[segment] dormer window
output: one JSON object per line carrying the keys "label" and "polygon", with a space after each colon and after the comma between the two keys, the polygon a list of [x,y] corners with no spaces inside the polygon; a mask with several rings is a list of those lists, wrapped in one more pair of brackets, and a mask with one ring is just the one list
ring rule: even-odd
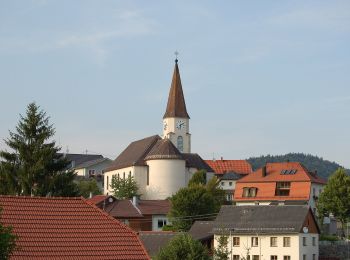
{"label": "dormer window", "polygon": [[257,188],[253,187],[244,187],[243,190],[243,197],[256,197],[257,193]]}
{"label": "dormer window", "polygon": [[290,192],[290,188],[291,184],[290,182],[277,182],[276,185],[275,195],[278,196],[289,196]]}

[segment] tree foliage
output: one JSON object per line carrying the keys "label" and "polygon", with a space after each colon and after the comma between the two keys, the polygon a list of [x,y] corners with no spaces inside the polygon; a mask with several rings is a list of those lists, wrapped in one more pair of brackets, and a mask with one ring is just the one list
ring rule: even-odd
{"label": "tree foliage", "polygon": [[6,145],[12,150],[0,151],[0,180],[2,184],[0,187],[0,193],[5,194],[28,195],[45,196],[49,194],[63,196],[73,196],[77,195],[77,190],[73,181],[75,176],[72,172],[64,171],[69,163],[62,156],[58,155],[59,147],[57,147],[55,141],[51,140],[55,132],[53,125],[49,124],[49,118],[34,102],[28,105],[25,117],[20,114],[20,119],[15,132],[10,132],[9,138],[5,140]]}
{"label": "tree foliage", "polygon": [[126,178],[121,178],[118,176],[113,176],[112,179],[110,186],[113,191],[115,197],[119,199],[126,199],[131,198],[138,195],[138,187],[136,182],[133,176],[130,175]]}
{"label": "tree foliage", "polygon": [[[308,169],[312,171],[317,170],[318,175],[324,178],[328,179],[329,176],[339,168],[342,166],[334,162],[329,161],[319,157],[308,154],[298,153],[289,153],[284,155],[275,155],[277,156],[269,155],[249,158],[248,161],[252,166],[253,170],[260,168],[268,162],[284,162],[288,161],[295,162],[301,162]],[[349,170],[346,171],[349,173]]]}
{"label": "tree foliage", "polygon": [[[13,234],[11,226],[5,226],[0,222],[0,260],[5,260],[9,259],[14,250],[16,249],[16,245],[17,235]],[[1,213],[2,209],[0,207],[0,221],[1,219]]]}
{"label": "tree foliage", "polygon": [[331,213],[335,218],[341,222],[342,226],[343,234],[344,234],[345,223],[350,220],[350,177],[346,174],[344,169],[340,168],[334,172],[329,179],[328,182],[323,191],[320,195],[317,205],[318,212],[320,216],[327,216]]}
{"label": "tree foliage", "polygon": [[94,197],[94,195],[98,195],[101,194],[101,190],[99,188],[95,179],[90,179],[88,180],[80,180],[78,183],[78,185],[79,195],[84,197],[85,198],[89,198],[90,196],[90,192]]}
{"label": "tree foliage", "polygon": [[201,171],[196,172],[189,182],[188,187],[182,188],[170,198],[171,204],[172,205],[168,215],[172,224],[173,230],[180,231],[188,231],[192,225],[197,220],[211,220],[215,218],[215,214],[219,211],[225,200],[225,191],[220,188],[218,179],[214,176],[206,185],[204,181],[205,172]]}
{"label": "tree foliage", "polygon": [[217,238],[216,239],[218,243],[217,247],[214,250],[213,260],[228,260],[229,258],[230,251],[228,250],[229,238],[227,235],[222,234]]}
{"label": "tree foliage", "polygon": [[200,170],[195,173],[194,174],[190,180],[188,184],[188,186],[199,185],[205,185],[206,183],[206,171],[204,170]]}
{"label": "tree foliage", "polygon": [[206,247],[202,245],[199,241],[194,240],[190,235],[186,234],[179,234],[172,239],[165,247],[161,248],[160,252],[156,256],[154,259],[159,260],[179,260],[177,259],[186,260],[209,260],[210,258]]}

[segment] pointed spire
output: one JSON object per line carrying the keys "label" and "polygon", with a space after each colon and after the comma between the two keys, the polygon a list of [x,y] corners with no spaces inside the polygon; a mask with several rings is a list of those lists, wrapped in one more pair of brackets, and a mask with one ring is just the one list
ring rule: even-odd
{"label": "pointed spire", "polygon": [[185,118],[190,118],[187,112],[186,107],[181,81],[180,74],[178,66],[178,60],[176,56],[175,65],[171,86],[169,94],[167,106],[166,111],[163,117],[164,118],[174,117]]}

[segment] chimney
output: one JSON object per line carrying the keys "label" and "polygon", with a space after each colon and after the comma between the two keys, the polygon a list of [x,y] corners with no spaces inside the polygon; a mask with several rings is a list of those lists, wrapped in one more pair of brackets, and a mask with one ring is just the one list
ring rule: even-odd
{"label": "chimney", "polygon": [[267,174],[267,170],[266,163],[262,168],[262,175],[264,178]]}
{"label": "chimney", "polygon": [[221,155],[221,161],[223,161],[223,157]]}
{"label": "chimney", "polygon": [[90,192],[89,197],[91,199],[93,195],[92,192]]}
{"label": "chimney", "polygon": [[133,196],[132,201],[133,204],[136,208],[138,205],[138,197],[137,196]]}

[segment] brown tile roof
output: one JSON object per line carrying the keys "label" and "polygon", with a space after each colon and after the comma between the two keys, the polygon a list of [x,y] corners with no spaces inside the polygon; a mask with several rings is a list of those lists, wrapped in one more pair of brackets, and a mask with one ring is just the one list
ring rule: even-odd
{"label": "brown tile roof", "polygon": [[198,154],[194,153],[184,153],[182,155],[183,157],[186,161],[186,166],[190,168],[196,168],[199,170],[205,170],[208,172],[214,172],[214,171]]}
{"label": "brown tile roof", "polygon": [[143,216],[139,209],[135,207],[131,201],[126,199],[124,200],[115,200],[114,202],[110,203],[106,206],[104,210],[110,215],[116,218],[142,218]]}
{"label": "brown tile roof", "polygon": [[170,210],[171,205],[169,200],[139,200],[137,206],[143,215],[163,214],[168,214],[168,213]]}
{"label": "brown tile roof", "polygon": [[162,231],[158,232],[154,231],[141,231],[140,233],[139,231],[139,236],[145,247],[147,251],[150,256],[154,256],[158,253],[160,249],[166,245],[173,237],[181,233],[177,232],[168,232]]}
{"label": "brown tile roof", "polygon": [[175,117],[186,118],[190,118],[187,112],[186,107],[181,81],[180,74],[177,62],[177,60],[176,60],[171,86],[169,94],[167,106],[166,111],[163,117],[164,118]]}
{"label": "brown tile roof", "polygon": [[162,159],[183,159],[181,154],[179,151],[172,142],[168,139],[161,139],[156,143],[148,154],[145,158],[145,160]]}
{"label": "brown tile roof", "polygon": [[[310,172],[299,162],[283,162],[279,163],[266,163],[266,175],[263,177],[263,167],[254,172],[239,179],[236,183],[234,198],[235,201],[306,201],[310,200],[311,190],[311,183],[325,184],[326,182],[315,174]],[[276,186],[276,182],[291,182],[290,187],[289,196],[275,196]],[[255,197],[243,197],[243,189],[246,187],[253,187],[258,189]],[[282,174],[286,169],[288,173],[292,170],[294,171],[290,174]]]}
{"label": "brown tile roof", "polygon": [[245,160],[226,160],[220,159],[222,160],[205,160],[206,163],[213,169],[216,174],[223,174],[227,172],[234,172],[240,174],[248,174],[252,172],[252,168],[250,164]]}
{"label": "brown tile roof", "polygon": [[97,203],[102,202],[110,196],[107,195],[96,195],[91,198],[87,199],[87,201],[93,204],[99,204]]}
{"label": "brown tile roof", "polygon": [[145,165],[144,157],[145,159],[145,157],[157,142],[157,141],[162,139],[157,135],[156,135],[149,137],[139,140],[133,142],[119,155],[105,171],[105,172],[123,168],[128,167],[135,165],[141,166]]}
{"label": "brown tile roof", "polygon": [[0,196],[0,204],[3,209],[1,221],[4,225],[9,225],[13,226],[13,232],[19,236],[17,244],[21,248],[15,251],[11,259],[72,259],[76,260],[81,259],[149,259],[146,251],[135,232],[88,202],[82,198],[54,198],[14,196]]}

